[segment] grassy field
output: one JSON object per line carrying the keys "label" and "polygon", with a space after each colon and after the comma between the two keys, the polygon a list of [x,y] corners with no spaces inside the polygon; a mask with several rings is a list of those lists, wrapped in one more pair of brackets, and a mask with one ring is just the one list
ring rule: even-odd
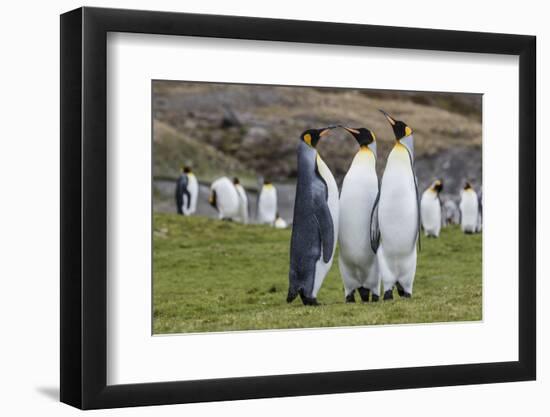
{"label": "grassy field", "polygon": [[361,304],[345,304],[337,258],[318,295],[320,307],[304,307],[297,299],[292,305],[286,303],[290,230],[278,230],[258,225],[245,225],[196,217],[187,217],[156,213],[154,217],[154,277],[153,282],[154,334],[264,329],[302,328],[403,323],[417,323],[482,320],[482,235],[464,235],[457,226],[443,229],[439,239],[423,239],[412,299],[400,299],[395,291],[395,301]]}

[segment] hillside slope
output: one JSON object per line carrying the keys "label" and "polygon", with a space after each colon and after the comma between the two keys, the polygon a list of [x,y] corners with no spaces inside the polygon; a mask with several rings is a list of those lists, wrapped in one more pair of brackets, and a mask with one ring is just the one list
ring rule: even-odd
{"label": "hillside slope", "polygon": [[[481,95],[449,95],[434,93],[410,93],[293,87],[255,86],[220,84],[171,82],[158,81],[153,84],[155,125],[161,121],[197,143],[206,144],[237,161],[257,175],[281,181],[293,178],[296,173],[295,148],[300,133],[308,128],[340,123],[355,127],[367,126],[377,134],[379,152],[378,167],[380,171],[394,142],[394,137],[390,126],[379,112],[379,107],[405,121],[414,129],[416,154],[419,160],[428,160],[448,151],[459,149],[472,149],[480,155],[474,163],[458,171],[476,180],[481,174]],[[344,131],[337,131],[319,144],[319,151],[338,179],[343,177],[357,149],[354,139]],[[177,142],[166,144],[166,155],[171,155],[171,159],[160,171],[169,175],[172,162],[176,163],[181,152],[169,147]],[[430,171],[418,176],[430,178],[439,175],[440,167],[426,164]]]}
{"label": "hillside slope", "polygon": [[240,176],[244,180],[252,181],[255,185],[255,174],[241,162],[210,145],[180,131],[156,119],[153,124],[153,153],[154,157],[153,174],[154,178],[174,178],[178,175],[180,167],[185,164],[191,165],[202,181],[211,181],[219,176],[225,175]]}

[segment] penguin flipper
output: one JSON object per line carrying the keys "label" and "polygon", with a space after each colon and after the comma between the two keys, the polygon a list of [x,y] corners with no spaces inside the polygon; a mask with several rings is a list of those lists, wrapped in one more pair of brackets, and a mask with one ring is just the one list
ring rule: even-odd
{"label": "penguin flipper", "polygon": [[187,197],[187,209],[190,205],[190,194],[187,187],[188,185],[188,176],[183,173],[177,181],[176,190],[176,198],[178,209],[178,214],[183,214],[182,208],[183,204],[183,196],[186,195]]}
{"label": "penguin flipper", "polygon": [[370,221],[370,237],[371,247],[374,253],[376,253],[378,249],[380,242],[380,233],[378,217],[378,207],[380,196],[380,190],[377,195],[372,209]]}
{"label": "penguin flipper", "polygon": [[317,167],[316,169],[316,174],[322,186],[320,190],[314,191],[314,212],[313,214],[317,224],[320,235],[323,261],[327,264],[332,257],[335,243],[334,230],[334,226],[328,203],[328,187],[324,179],[320,174]]}
{"label": "penguin flipper", "polygon": [[418,241],[417,239],[418,245],[418,251],[421,251],[421,197],[419,191],[418,183],[417,178],[414,171],[414,164],[412,167],[413,171],[413,175],[415,187],[416,196],[417,204],[417,233]]}
{"label": "penguin flipper", "polygon": [[331,214],[326,201],[316,201],[316,206],[314,214],[315,219],[318,226],[321,242],[323,262],[328,263],[332,256],[334,248],[334,227]]}
{"label": "penguin flipper", "polygon": [[187,209],[189,209],[190,208],[191,196],[190,192],[189,192],[187,187],[186,186],[183,192],[183,193],[187,198]]}
{"label": "penguin flipper", "polygon": [[181,188],[179,182],[179,180],[176,186],[175,197],[177,209],[177,213],[179,214],[183,214],[183,209],[182,211],[183,203],[183,195],[181,192]]}

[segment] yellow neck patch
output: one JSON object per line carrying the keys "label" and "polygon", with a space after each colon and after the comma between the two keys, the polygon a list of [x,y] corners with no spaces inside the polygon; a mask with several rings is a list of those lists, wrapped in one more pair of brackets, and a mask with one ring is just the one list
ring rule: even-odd
{"label": "yellow neck patch", "polygon": [[366,145],[362,145],[361,144],[359,152],[360,151],[361,152],[372,152],[372,150]]}
{"label": "yellow neck patch", "polygon": [[395,151],[395,154],[398,155],[399,159],[401,159],[404,161],[408,161],[410,160],[408,151],[405,145],[404,145],[398,141],[397,141],[392,152]]}
{"label": "yellow neck patch", "polygon": [[312,138],[310,134],[309,133],[305,135],[304,134],[304,139],[305,143],[306,143],[310,146],[312,146],[311,142]]}
{"label": "yellow neck patch", "polygon": [[363,145],[357,153],[354,159],[355,163],[375,163],[375,158],[374,153],[368,146],[364,145]]}

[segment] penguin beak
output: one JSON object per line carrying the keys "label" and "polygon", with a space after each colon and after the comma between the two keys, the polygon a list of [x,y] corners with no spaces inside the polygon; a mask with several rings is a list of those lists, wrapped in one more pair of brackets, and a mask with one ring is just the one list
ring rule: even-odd
{"label": "penguin beak", "polygon": [[358,135],[361,133],[358,130],[341,125],[343,126],[340,126],[349,132],[353,135],[356,136],[354,135]]}
{"label": "penguin beak", "polygon": [[320,130],[319,136],[321,137],[325,136],[329,134],[331,130],[339,126],[336,125],[332,125]]}
{"label": "penguin beak", "polygon": [[396,122],[388,113],[387,114],[384,110],[380,109],[378,110],[385,116],[389,123],[393,126],[397,123]]}

